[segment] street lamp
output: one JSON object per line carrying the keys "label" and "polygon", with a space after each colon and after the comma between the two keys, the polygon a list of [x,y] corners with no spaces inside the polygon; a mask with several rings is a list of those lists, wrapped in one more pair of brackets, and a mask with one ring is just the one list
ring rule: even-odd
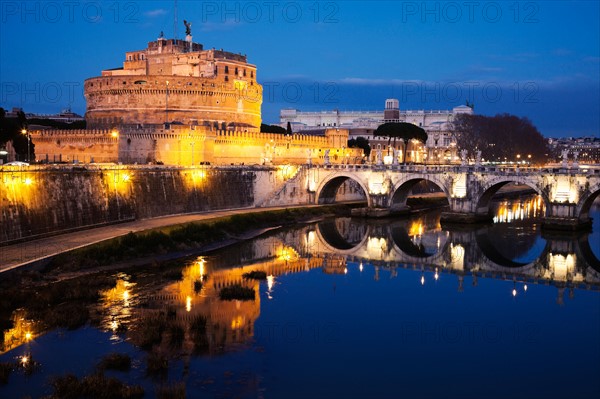
{"label": "street lamp", "polygon": [[27,136],[28,144],[28,149],[27,162],[30,162],[30,140],[31,142],[30,134],[27,129],[23,128],[21,131],[22,134]]}

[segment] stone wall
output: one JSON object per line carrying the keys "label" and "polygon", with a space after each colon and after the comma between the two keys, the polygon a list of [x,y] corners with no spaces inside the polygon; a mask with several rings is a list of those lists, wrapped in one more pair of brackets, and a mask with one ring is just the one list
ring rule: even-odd
{"label": "stone wall", "polygon": [[32,136],[37,160],[50,163],[79,161],[79,163],[118,162],[126,164],[143,164],[160,162],[166,165],[196,165],[207,162],[227,165],[236,164],[257,165],[268,164],[306,164],[309,158],[313,164],[324,164],[326,152],[331,164],[356,163],[362,159],[362,149],[346,148],[348,140],[348,131],[344,129],[329,129],[322,135],[261,133],[252,131],[215,130],[205,126],[191,126],[173,125],[167,128],[161,125],[147,127],[130,127],[121,129],[57,130],[33,131]]}
{"label": "stone wall", "polygon": [[0,170],[0,242],[8,242],[24,238],[91,226],[128,220],[202,211],[255,206],[256,182],[260,182],[262,201],[286,178],[274,168],[212,168],[118,167],[96,168],[68,167],[36,169],[31,168],[20,170],[16,167],[5,167]]}
{"label": "stone wall", "polygon": [[[290,165],[273,167],[263,166],[202,166],[185,168],[158,166],[123,166],[111,165],[89,166],[68,166],[27,167],[5,166],[0,169],[0,244],[22,239],[131,220],[206,211],[250,207],[287,206],[314,204],[315,196],[307,190],[308,173],[305,167]],[[360,200],[365,198],[365,194],[357,184],[348,180],[338,191],[336,201]]]}

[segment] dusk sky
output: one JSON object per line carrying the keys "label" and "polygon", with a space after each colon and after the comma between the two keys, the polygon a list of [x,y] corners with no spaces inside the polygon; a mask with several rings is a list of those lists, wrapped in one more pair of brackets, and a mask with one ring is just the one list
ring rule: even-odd
{"label": "dusk sky", "polygon": [[[488,115],[505,112],[528,117],[545,136],[598,136],[600,131],[600,9],[598,1],[499,2],[492,1],[423,2],[419,1],[361,2],[357,1],[317,2],[274,1],[238,2],[205,1],[195,2],[179,0],[177,37],[184,38],[184,19],[192,22],[193,39],[208,48],[219,48],[248,55],[248,61],[258,66],[258,82],[264,85],[263,118],[264,123],[277,123],[280,108],[295,108],[303,110],[382,110],[385,98],[399,98],[401,109],[449,109],[468,100],[475,104],[475,112]],[[4,1],[0,3],[0,107],[23,107],[26,112],[55,113],[70,105],[75,112],[84,114],[83,80],[100,74],[101,70],[122,66],[126,51],[142,49],[163,31],[168,39],[174,36],[174,1],[52,1],[38,2]]]}

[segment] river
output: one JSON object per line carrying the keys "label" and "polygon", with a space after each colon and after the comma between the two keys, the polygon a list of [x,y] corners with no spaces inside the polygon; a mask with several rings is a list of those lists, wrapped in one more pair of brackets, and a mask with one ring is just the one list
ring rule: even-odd
{"label": "river", "polygon": [[[541,232],[542,203],[538,197],[527,196],[494,203],[494,224],[475,227],[441,227],[438,210],[403,218],[369,221],[351,218],[329,219],[275,232],[205,256],[182,259],[174,267],[182,272],[173,280],[155,279],[151,271],[124,270],[111,276],[111,288],[101,290],[100,300],[90,306],[90,323],[80,329],[40,331],[41,321],[29,318],[27,308],[13,314],[14,328],[4,331],[4,349],[0,363],[17,365],[0,388],[1,398],[38,397],[52,394],[51,377],[71,373],[79,377],[94,373],[107,353],[127,354],[132,362],[128,371],[104,370],[106,375],[143,388],[146,397],[158,397],[170,388],[193,398],[385,398],[408,397],[484,398],[579,398],[600,397],[600,202],[596,200],[591,213],[595,220],[592,233],[565,236]],[[251,294],[251,300],[226,300],[219,297],[225,287],[239,286]],[[264,272],[263,281],[243,277],[249,272]],[[150,366],[157,358],[165,361],[163,369]],[[158,336],[149,338],[149,330],[158,331]]]}

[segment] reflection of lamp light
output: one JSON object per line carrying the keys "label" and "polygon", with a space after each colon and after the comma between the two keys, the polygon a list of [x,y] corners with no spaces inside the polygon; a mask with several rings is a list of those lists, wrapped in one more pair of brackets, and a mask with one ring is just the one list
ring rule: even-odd
{"label": "reflection of lamp light", "polygon": [[437,281],[439,278],[438,270],[436,267],[435,270],[434,279]]}
{"label": "reflection of lamp light", "polygon": [[513,283],[513,288],[512,293],[513,297],[516,297],[517,293],[516,286],[516,282]]}
{"label": "reflection of lamp light", "polygon": [[523,288],[525,292],[526,292],[528,288],[527,284],[525,284]]}
{"label": "reflection of lamp light", "polygon": [[420,280],[422,285],[424,285],[425,281],[424,275],[422,273],[421,279],[422,280]]}
{"label": "reflection of lamp light", "polygon": [[359,267],[359,271],[362,272],[363,270],[363,264],[364,263],[360,262]]}
{"label": "reflection of lamp light", "polygon": [[268,286],[267,295],[268,299],[272,299],[273,298],[271,294],[273,286],[274,286],[275,277],[272,275],[268,275],[267,278],[267,288]]}

